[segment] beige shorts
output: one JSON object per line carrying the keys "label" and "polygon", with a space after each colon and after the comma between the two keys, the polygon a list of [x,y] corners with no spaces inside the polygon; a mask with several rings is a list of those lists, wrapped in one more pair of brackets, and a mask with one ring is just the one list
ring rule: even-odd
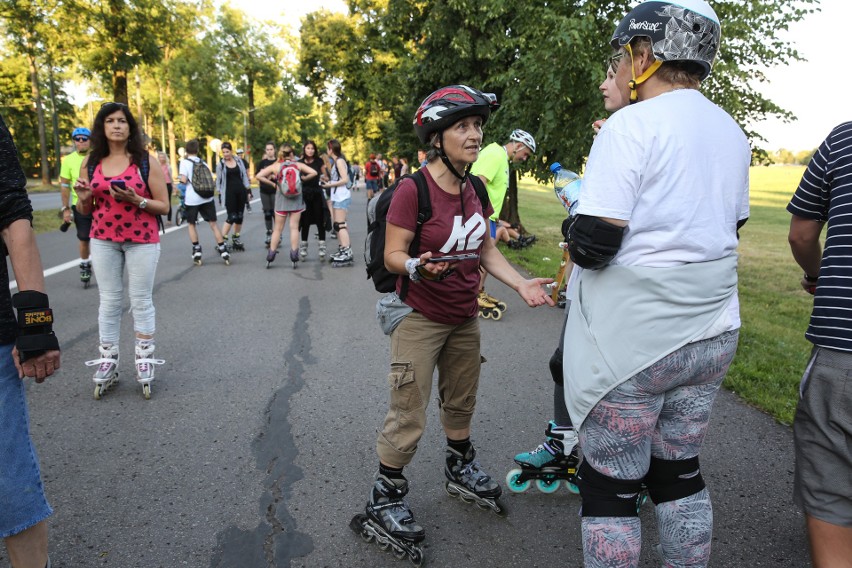
{"label": "beige shorts", "polygon": [[388,378],[390,389],[390,407],[377,440],[377,452],[381,462],[393,467],[402,467],[409,464],[415,453],[426,424],[426,409],[431,395],[434,369],[438,368],[438,400],[441,424],[447,429],[456,430],[469,428],[475,406],[481,365],[479,321],[475,317],[462,324],[450,325],[433,322],[418,312],[411,312],[391,334],[391,368]]}

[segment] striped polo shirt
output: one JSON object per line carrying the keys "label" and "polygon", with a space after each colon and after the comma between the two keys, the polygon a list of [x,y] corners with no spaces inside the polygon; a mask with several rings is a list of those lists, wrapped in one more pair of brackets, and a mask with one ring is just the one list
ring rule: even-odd
{"label": "striped polo shirt", "polygon": [[795,193],[787,208],[788,212],[799,217],[827,223],[824,247],[812,314],[806,336],[816,346],[852,352],[852,121],[836,126],[823,142],[809,164]]}

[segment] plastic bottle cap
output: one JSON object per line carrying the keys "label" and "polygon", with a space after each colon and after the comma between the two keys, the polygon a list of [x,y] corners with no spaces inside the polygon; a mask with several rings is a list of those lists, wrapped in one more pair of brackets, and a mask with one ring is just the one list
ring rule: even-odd
{"label": "plastic bottle cap", "polygon": [[554,174],[562,168],[561,164],[559,162],[555,162],[549,166],[549,170]]}

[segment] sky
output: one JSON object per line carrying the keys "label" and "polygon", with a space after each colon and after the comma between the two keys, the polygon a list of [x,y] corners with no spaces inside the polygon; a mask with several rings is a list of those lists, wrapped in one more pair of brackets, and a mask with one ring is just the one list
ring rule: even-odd
{"label": "sky", "polygon": [[[810,15],[781,34],[782,38],[792,41],[801,55],[809,61],[771,68],[765,71],[770,82],[754,86],[762,93],[781,107],[792,112],[798,119],[788,125],[778,120],[766,120],[753,125],[755,130],[767,139],[763,146],[770,151],[785,148],[792,151],[811,150],[818,146],[835,125],[852,119],[852,89],[841,87],[840,82],[852,83],[847,73],[838,73],[838,67],[845,67],[849,57],[848,45],[843,45],[845,27],[852,19],[852,0],[820,0],[821,12]],[[310,12],[325,8],[333,11],[346,12],[346,3],[342,0],[285,0],[279,3],[271,3],[267,0],[231,0],[233,4],[257,19],[268,20],[288,19],[297,26],[301,17]]]}

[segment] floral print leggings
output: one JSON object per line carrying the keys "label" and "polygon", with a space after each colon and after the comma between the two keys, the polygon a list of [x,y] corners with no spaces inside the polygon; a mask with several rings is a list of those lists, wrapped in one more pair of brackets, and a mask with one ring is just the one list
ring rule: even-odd
{"label": "floral print leggings", "polygon": [[[669,460],[681,460],[698,456],[708,425],[713,402],[737,349],[738,329],[709,339],[688,344],[665,357],[612,390],[593,408],[580,429],[580,443],[585,461],[598,472],[618,480],[634,480],[644,478],[649,469],[651,457]],[[701,567],[707,565],[710,553],[713,517],[709,494],[706,488],[692,495],[656,505],[656,512],[663,563],[667,567]],[[641,548],[641,526],[639,517],[583,517],[582,524],[585,568],[638,567]]]}

